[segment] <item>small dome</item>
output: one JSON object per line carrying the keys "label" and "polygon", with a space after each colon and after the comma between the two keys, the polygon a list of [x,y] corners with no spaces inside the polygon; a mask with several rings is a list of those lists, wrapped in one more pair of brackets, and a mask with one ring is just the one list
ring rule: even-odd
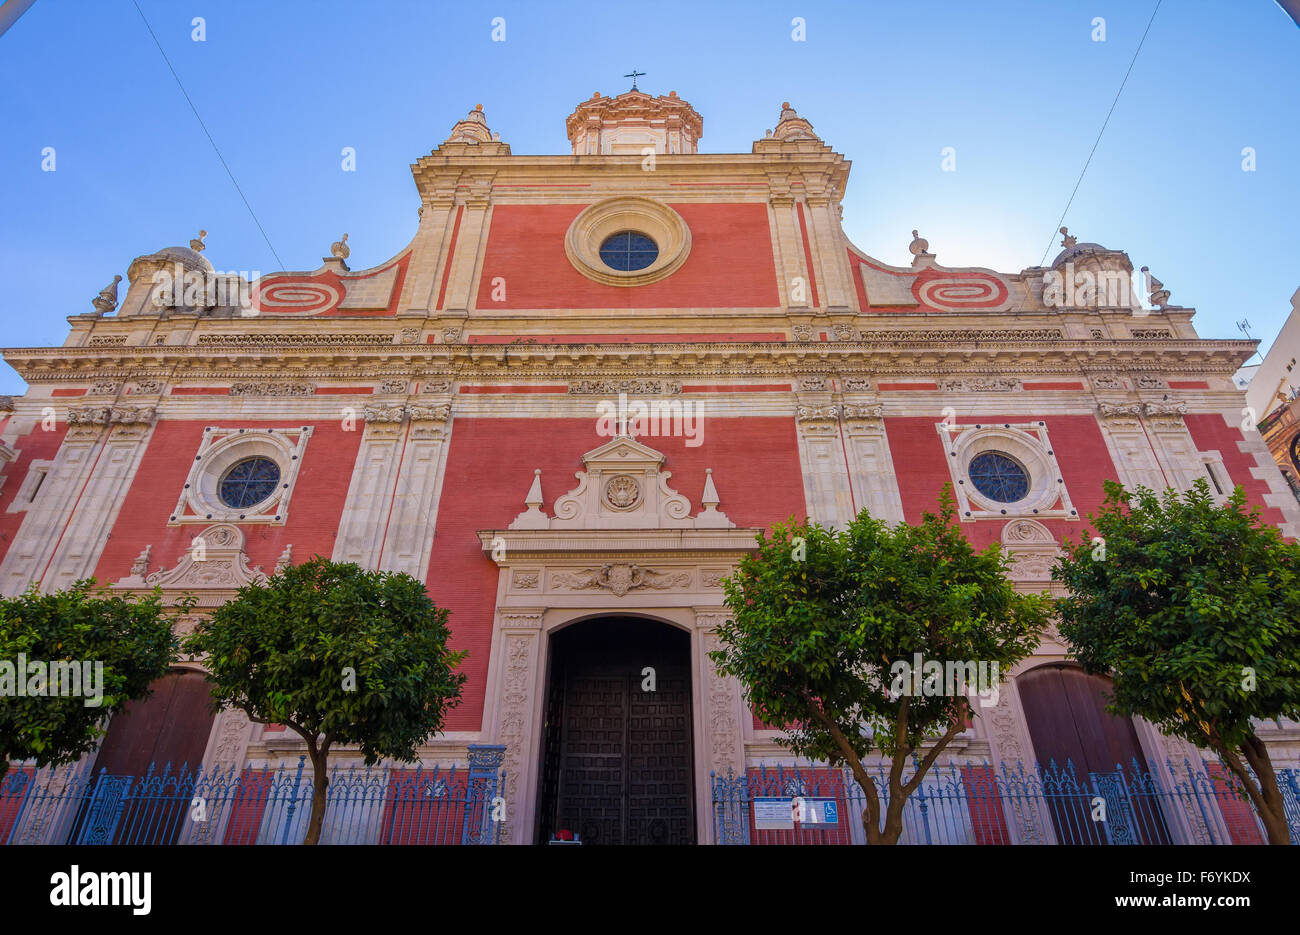
{"label": "small dome", "polygon": [[1099,244],[1091,242],[1080,242],[1061,251],[1052,262],[1051,267],[1057,267],[1068,261],[1084,255],[1099,253],[1104,254],[1120,252],[1111,250]]}
{"label": "small dome", "polygon": [[202,254],[188,247],[173,246],[164,248],[156,252],[153,256],[179,262],[187,268],[198,269],[206,271],[213,271],[213,266]]}

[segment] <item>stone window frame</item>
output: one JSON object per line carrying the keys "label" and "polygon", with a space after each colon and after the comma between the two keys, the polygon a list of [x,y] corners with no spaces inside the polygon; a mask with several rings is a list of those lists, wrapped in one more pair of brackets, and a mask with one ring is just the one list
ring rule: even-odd
{"label": "stone window frame", "polygon": [[[936,423],[935,427],[943,445],[960,520],[966,522],[988,519],[1004,520],[1014,518],[1060,518],[1079,521],[1053,449],[1045,421],[1025,423],[986,423],[964,424]],[[982,494],[971,482],[968,471],[970,462],[976,455],[990,451],[1003,453],[1021,464],[1029,475],[1030,487],[1026,497],[1014,503],[1001,503]]]}
{"label": "stone window frame", "polygon": [[[210,525],[218,522],[283,525],[287,522],[289,505],[313,426],[258,428],[226,428],[218,426],[205,426],[203,436],[167,526],[199,523]],[[230,508],[219,497],[220,483],[226,472],[236,464],[250,457],[265,457],[275,462],[280,468],[281,478],[275,493],[262,502],[243,509]]]}
{"label": "stone window frame", "polygon": [[33,460],[29,465],[26,473],[12,501],[7,507],[5,512],[10,513],[24,512],[32,508],[36,505],[39,494],[53,467],[53,460]]}
{"label": "stone window frame", "polygon": [[[648,198],[628,196],[606,199],[587,206],[572,221],[565,235],[565,251],[570,262],[584,277],[603,284],[628,287],[644,285],[664,279],[679,269],[689,255],[691,244],[690,229],[682,217],[668,205]],[[640,233],[653,240],[659,251],[658,259],[644,269],[629,271],[615,270],[606,265],[600,255],[600,250],[608,236],[625,231]]]}

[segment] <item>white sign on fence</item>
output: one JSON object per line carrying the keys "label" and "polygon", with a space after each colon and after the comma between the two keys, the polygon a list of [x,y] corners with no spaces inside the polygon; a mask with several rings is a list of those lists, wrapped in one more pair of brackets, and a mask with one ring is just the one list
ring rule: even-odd
{"label": "white sign on fence", "polygon": [[793,830],[797,821],[801,825],[838,824],[838,809],[836,800],[828,798],[786,797],[755,797],[752,801],[755,830]]}

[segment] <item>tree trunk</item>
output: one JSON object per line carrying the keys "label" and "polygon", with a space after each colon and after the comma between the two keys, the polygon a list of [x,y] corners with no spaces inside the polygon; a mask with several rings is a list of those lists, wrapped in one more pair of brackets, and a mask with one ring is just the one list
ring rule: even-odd
{"label": "tree trunk", "polygon": [[1291,841],[1290,829],[1286,819],[1283,799],[1266,745],[1256,735],[1250,734],[1242,745],[1242,749],[1258,778],[1262,804],[1259,810],[1259,818],[1264,825],[1270,845],[1289,845]]}
{"label": "tree trunk", "polygon": [[311,813],[306,836],[303,845],[318,845],[320,837],[327,805],[326,791],[328,780],[326,768],[327,762],[327,753],[323,750],[308,749],[313,767],[313,792]]}

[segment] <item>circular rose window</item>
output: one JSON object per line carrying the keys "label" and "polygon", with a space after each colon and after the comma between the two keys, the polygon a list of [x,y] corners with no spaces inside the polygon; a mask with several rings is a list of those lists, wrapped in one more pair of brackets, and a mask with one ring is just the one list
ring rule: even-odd
{"label": "circular rose window", "polygon": [[1001,452],[995,451],[985,451],[973,457],[967,469],[971,482],[976,489],[990,499],[1002,503],[1014,503],[1024,499],[1028,494],[1030,484],[1028,472],[1018,461]]}
{"label": "circular rose window", "polygon": [[638,271],[649,267],[658,257],[658,247],[652,239],[645,235],[635,231],[622,231],[607,238],[601,245],[600,256],[603,262],[612,269],[620,271]]}
{"label": "circular rose window", "polygon": [[280,480],[280,468],[273,460],[261,457],[243,459],[231,467],[222,478],[219,485],[219,497],[225,505],[234,509],[244,509],[260,503],[274,493]]}
{"label": "circular rose window", "polygon": [[570,262],[585,277],[604,284],[627,287],[641,286],[664,279],[681,267],[689,255],[691,242],[690,231],[682,217],[670,206],[650,199],[637,197],[617,197],[594,203],[581,210],[572,222],[565,236],[565,251]]}

